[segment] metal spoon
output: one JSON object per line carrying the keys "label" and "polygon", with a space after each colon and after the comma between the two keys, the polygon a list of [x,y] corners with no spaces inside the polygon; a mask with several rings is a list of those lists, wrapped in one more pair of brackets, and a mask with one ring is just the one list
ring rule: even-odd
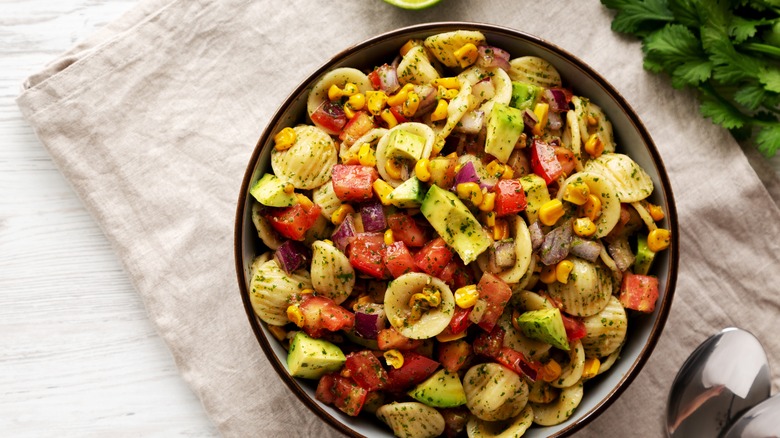
{"label": "metal spoon", "polygon": [[736,328],[727,328],[703,342],[684,363],[674,380],[669,396],[667,412],[667,432],[670,437],[717,437],[741,415],[751,408],[769,397],[771,389],[771,383],[767,356],[759,341],[749,332]]}
{"label": "metal spoon", "polygon": [[728,430],[723,438],[757,438],[776,437],[780,436],[780,393],[760,403],[752,408],[738,419]]}

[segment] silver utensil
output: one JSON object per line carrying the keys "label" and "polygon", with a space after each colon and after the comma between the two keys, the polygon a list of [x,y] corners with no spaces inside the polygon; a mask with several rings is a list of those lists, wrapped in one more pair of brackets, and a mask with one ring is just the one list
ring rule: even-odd
{"label": "silver utensil", "polygon": [[780,393],[760,403],[752,408],[739,418],[728,430],[723,438],[757,438],[780,437]]}
{"label": "silver utensil", "polygon": [[667,432],[670,437],[717,437],[738,418],[752,407],[767,399],[771,390],[770,372],[766,353],[758,340],[749,332],[736,328],[727,328],[703,342],[684,363],[674,380],[670,391],[667,408]]}

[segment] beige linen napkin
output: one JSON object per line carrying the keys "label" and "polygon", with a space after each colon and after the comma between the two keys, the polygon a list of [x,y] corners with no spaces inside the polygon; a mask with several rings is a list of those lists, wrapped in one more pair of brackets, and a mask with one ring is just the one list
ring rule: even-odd
{"label": "beige linen napkin", "polygon": [[729,134],[700,118],[692,95],[672,90],[667,80],[643,72],[640,44],[610,31],[610,14],[596,1],[443,0],[440,6],[421,12],[402,11],[377,0],[325,1],[211,0],[145,0],[126,16],[64,55],[28,81],[18,103],[22,112],[106,234],[145,303],[150,316],[173,353],[181,372],[224,436],[334,436],[338,434],[318,420],[282,384],[263,355],[246,320],[235,277],[232,243],[235,204],[245,165],[262,129],[282,100],[303,78],[335,53],[372,35],[406,25],[430,21],[469,20],[513,27],[543,37],[582,58],[615,85],[640,114],[658,146],[672,181],[680,219],[681,265],[676,296],[667,327],[653,355],[636,381],[607,412],[581,432],[580,436],[661,436],[666,394],[676,370],[696,344],[727,325],[746,327],[762,339],[775,370],[780,370],[780,345],[775,336],[780,305],[779,241],[780,211]]}

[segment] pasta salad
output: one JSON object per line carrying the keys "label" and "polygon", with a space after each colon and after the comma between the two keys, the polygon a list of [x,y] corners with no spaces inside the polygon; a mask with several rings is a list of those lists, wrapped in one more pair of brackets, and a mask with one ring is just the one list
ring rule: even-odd
{"label": "pasta salad", "polygon": [[271,169],[252,185],[252,220],[267,251],[251,262],[249,292],[253,311],[287,350],[287,369],[293,377],[316,380],[316,398],[349,416],[374,415],[399,437],[520,436],[530,427],[549,426],[567,421],[582,400],[585,382],[611,369],[629,332],[629,316],[653,313],[659,294],[658,278],[649,274],[655,255],[669,246],[671,232],[658,226],[665,211],[647,200],[654,190],[651,178],[634,160],[618,151],[610,121],[598,105],[575,93],[549,61],[535,56],[515,56],[488,43],[481,31],[459,30],[408,41],[389,62],[366,70],[344,66],[324,73],[308,93],[306,122],[281,129],[274,137]]}

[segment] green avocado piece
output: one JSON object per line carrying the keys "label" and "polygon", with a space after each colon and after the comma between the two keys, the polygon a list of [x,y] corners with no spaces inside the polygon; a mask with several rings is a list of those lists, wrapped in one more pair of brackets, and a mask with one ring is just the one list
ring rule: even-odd
{"label": "green avocado piece", "polygon": [[567,351],[570,349],[562,317],[559,308],[549,308],[524,312],[516,320],[518,326],[524,335],[530,338],[551,344],[554,347]]}
{"label": "green avocado piece", "polygon": [[542,205],[551,200],[547,185],[543,178],[535,174],[529,174],[520,178],[521,185],[525,193],[527,205],[525,211],[529,224],[532,224],[538,220],[538,212]]}
{"label": "green avocado piece", "polygon": [[411,159],[417,161],[421,159],[425,148],[426,141],[424,137],[401,129],[395,129],[390,135],[385,155],[389,158]]}
{"label": "green avocado piece", "polygon": [[266,173],[263,177],[254,184],[250,190],[250,192],[260,204],[271,207],[288,207],[294,205],[298,202],[294,193],[287,193],[284,189],[287,183],[282,180],[275,175]]}
{"label": "green avocado piece", "polygon": [[437,232],[445,241],[461,258],[467,264],[472,262],[492,245],[492,240],[487,233],[465,205],[456,195],[433,184],[425,196],[420,208],[421,212]]}
{"label": "green avocado piece", "polygon": [[467,400],[465,392],[461,381],[457,373],[451,373],[445,369],[441,369],[407,393],[408,395],[420,402],[429,406],[437,408],[446,408],[459,406],[465,404]]}
{"label": "green avocado piece", "polygon": [[487,126],[487,133],[485,141],[485,152],[494,156],[502,163],[506,163],[522,133],[524,128],[523,117],[523,112],[516,108],[511,107],[501,103],[495,103],[490,113]]}
{"label": "green avocado piece", "polygon": [[518,81],[512,81],[512,93],[509,105],[520,110],[529,109],[533,109],[539,98],[543,90],[541,87],[529,83]]}
{"label": "green avocado piece", "polygon": [[346,360],[345,356],[338,346],[327,341],[313,338],[302,332],[296,333],[291,342],[287,358],[287,363],[291,376],[312,379],[317,379],[328,373],[337,371],[342,368]]}
{"label": "green avocado piece", "polygon": [[647,243],[647,236],[639,235],[637,238],[637,251],[633,267],[634,274],[638,274],[647,275],[654,259],[655,253],[648,248]]}
{"label": "green avocado piece", "polygon": [[426,190],[424,184],[415,177],[417,176],[412,176],[393,190],[388,196],[390,203],[396,207],[401,208],[416,208],[420,206],[424,198]]}

